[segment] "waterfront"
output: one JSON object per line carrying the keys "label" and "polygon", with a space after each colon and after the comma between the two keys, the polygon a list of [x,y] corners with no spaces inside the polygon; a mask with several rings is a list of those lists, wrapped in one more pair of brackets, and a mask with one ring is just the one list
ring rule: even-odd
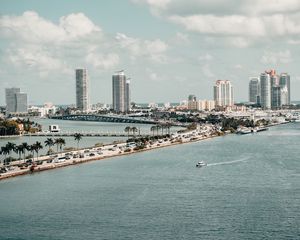
{"label": "waterfront", "polygon": [[[67,121],[63,120],[43,119],[36,118],[32,120],[42,125],[42,130],[44,131],[48,130],[49,125],[53,125],[57,124],[63,132],[83,132],[90,133],[88,132],[117,133],[125,133],[124,129],[127,126],[134,126],[140,129],[140,134],[148,134],[152,135],[150,129],[152,125],[146,124],[137,124],[115,123],[96,122],[80,121]],[[102,143],[106,144],[111,143],[114,141],[126,141],[128,137],[83,137],[80,143],[80,147],[91,147],[98,143]],[[44,144],[44,141],[49,137],[37,137],[23,136],[25,137],[0,138],[0,147],[5,145],[8,141],[16,144],[20,144],[23,142],[27,142],[28,144],[32,144],[38,141]],[[77,143],[74,139],[74,137],[63,137],[66,141],[66,145],[63,147],[76,147]],[[173,127],[169,130],[172,132],[175,132],[183,128],[177,127]],[[49,148],[45,147],[39,152],[45,155]],[[17,154],[13,153],[14,158],[19,156]],[[55,145],[52,150],[56,150]]]}
{"label": "waterfront", "polygon": [[[0,182],[0,200],[2,204],[0,215],[1,234],[3,239],[296,239],[299,235],[299,210],[300,192],[299,179],[300,173],[299,154],[300,124],[290,124],[273,127],[267,132],[243,136],[231,135],[224,137],[119,157],[113,159],[93,162],[81,165],[14,178]],[[195,165],[201,159],[209,165],[198,170]]]}

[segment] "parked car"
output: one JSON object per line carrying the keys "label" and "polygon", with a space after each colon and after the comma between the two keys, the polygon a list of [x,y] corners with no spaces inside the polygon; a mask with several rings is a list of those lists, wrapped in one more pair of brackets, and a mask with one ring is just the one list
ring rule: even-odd
{"label": "parked car", "polygon": [[33,160],[31,159],[29,159],[27,160],[26,161],[27,164],[32,164],[33,162]]}
{"label": "parked car", "polygon": [[90,153],[89,156],[92,157],[90,156],[95,156],[95,154],[94,153]]}

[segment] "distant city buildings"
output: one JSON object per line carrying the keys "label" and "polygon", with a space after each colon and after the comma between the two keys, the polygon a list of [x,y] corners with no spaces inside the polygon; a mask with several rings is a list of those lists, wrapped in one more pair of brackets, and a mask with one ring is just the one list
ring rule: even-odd
{"label": "distant city buildings", "polygon": [[215,101],[213,100],[199,100],[198,103],[198,110],[201,111],[211,111],[215,109]]}
{"label": "distant city buildings", "polygon": [[[279,76],[277,75],[275,70],[273,69],[269,71],[266,71],[260,75],[260,104],[263,109],[276,109],[280,108],[285,105],[290,105],[290,77],[287,73],[283,73]],[[252,86],[250,81],[249,86],[249,93],[251,90],[250,84]]]}
{"label": "distant city buildings", "polygon": [[27,113],[28,111],[27,98],[27,94],[25,93],[20,92],[20,88],[7,88],[5,89],[6,101],[6,114],[12,114]]}
{"label": "distant city buildings", "polygon": [[49,103],[45,103],[43,107],[32,106],[28,108],[28,112],[30,115],[35,116],[42,117],[42,118],[46,117],[50,115],[54,115],[56,113],[57,107],[52,104],[53,103],[47,102]]}
{"label": "distant city buildings", "polygon": [[75,70],[76,78],[76,108],[77,108],[81,111],[88,111],[89,109],[89,101],[88,86],[88,82],[87,69],[77,69]]}
{"label": "distant city buildings", "polygon": [[130,82],[128,78],[127,80],[123,70],[115,73],[112,77],[112,81],[113,99],[113,110],[116,112],[120,112],[125,113],[130,111]]}
{"label": "distant city buildings", "polygon": [[188,110],[198,110],[198,103],[195,95],[189,95],[188,98],[188,107],[187,105]]}
{"label": "distant city buildings", "polygon": [[260,81],[258,77],[251,77],[249,83],[249,102],[255,104],[259,104],[260,102]]}
{"label": "distant city buildings", "polygon": [[216,107],[231,107],[234,105],[234,101],[233,88],[230,81],[228,80],[217,80],[215,85],[214,88],[214,99]]}

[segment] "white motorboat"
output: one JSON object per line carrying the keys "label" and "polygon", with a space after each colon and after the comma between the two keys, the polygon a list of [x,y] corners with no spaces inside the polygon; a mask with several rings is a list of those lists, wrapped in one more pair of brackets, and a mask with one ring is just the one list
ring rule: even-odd
{"label": "white motorboat", "polygon": [[196,165],[196,167],[202,167],[207,165],[205,162],[201,161],[199,161]]}

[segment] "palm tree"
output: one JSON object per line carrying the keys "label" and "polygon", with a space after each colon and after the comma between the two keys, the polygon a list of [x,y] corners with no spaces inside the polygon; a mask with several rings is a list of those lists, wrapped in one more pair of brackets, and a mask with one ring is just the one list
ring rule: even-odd
{"label": "palm tree", "polygon": [[21,154],[24,153],[25,150],[22,144],[18,145],[17,145],[14,150],[18,155],[19,153],[19,161],[21,158]]}
{"label": "palm tree", "polygon": [[51,147],[54,145],[54,142],[52,138],[47,138],[44,142],[46,147],[47,145],[48,147],[48,155],[50,152]]}
{"label": "palm tree", "polygon": [[160,125],[156,125],[157,136],[158,136],[158,132],[161,127]]}
{"label": "palm tree", "polygon": [[60,143],[60,138],[58,138],[54,140],[54,145],[56,145],[57,149],[56,153],[58,153],[58,151]]}
{"label": "palm tree", "polygon": [[133,133],[133,134],[135,138],[135,133],[139,130],[135,127],[132,127],[131,130]]}
{"label": "palm tree", "polygon": [[34,144],[32,145],[28,145],[28,146],[27,150],[31,153],[33,160],[34,158],[34,150],[35,152]]}
{"label": "palm tree", "polygon": [[33,147],[34,151],[37,153],[37,159],[38,161],[38,156],[39,150],[43,148],[43,147],[40,142],[37,141],[34,145],[33,143]]}
{"label": "palm tree", "polygon": [[77,141],[77,151],[79,148],[79,143],[82,138],[83,135],[79,133],[75,133],[74,136],[75,141]]}
{"label": "palm tree", "polygon": [[167,131],[168,129],[168,133],[170,136],[170,128],[172,127],[171,123],[168,122],[166,125]]}
{"label": "palm tree", "polygon": [[154,137],[154,133],[156,129],[156,126],[151,126],[150,131],[152,131]]}
{"label": "palm tree", "polygon": [[6,149],[7,147],[8,151],[9,156],[11,152],[14,151],[14,150],[16,146],[16,144],[9,142],[6,144]]}
{"label": "palm tree", "polygon": [[165,124],[161,124],[160,126],[162,135],[163,135],[165,126]]}
{"label": "palm tree", "polygon": [[25,163],[25,159],[26,157],[25,158],[26,154],[26,150],[29,150],[29,145],[25,142],[23,142],[22,145],[24,149],[23,153],[24,155],[24,161]]}
{"label": "palm tree", "polygon": [[125,127],[124,131],[127,132],[128,136],[128,140],[129,138],[129,134],[131,130],[131,128],[132,127],[128,126],[126,127]]}
{"label": "palm tree", "polygon": [[58,144],[60,149],[60,152],[62,152],[62,146],[65,145],[66,141],[65,143],[65,139],[61,138],[56,139],[58,140]]}
{"label": "palm tree", "polygon": [[[6,146],[2,146],[4,147],[1,147],[0,152],[1,155],[4,155],[4,159],[5,159],[7,154],[8,154]],[[0,162],[1,162],[1,161],[0,160]]]}
{"label": "palm tree", "polygon": [[4,147],[1,147],[1,154],[4,155],[4,160],[3,163],[6,159],[6,155],[9,154],[9,151],[7,147],[6,146],[2,146]]}

